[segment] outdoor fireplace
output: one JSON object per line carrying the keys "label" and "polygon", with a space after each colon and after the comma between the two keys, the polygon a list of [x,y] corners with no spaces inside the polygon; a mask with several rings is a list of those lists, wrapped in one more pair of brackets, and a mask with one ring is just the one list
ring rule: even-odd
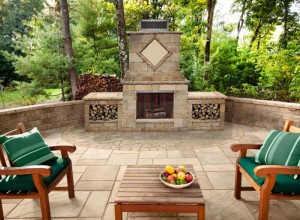
{"label": "outdoor fireplace", "polygon": [[174,96],[173,92],[165,93],[148,93],[144,92],[146,93],[137,93],[137,108],[136,106],[137,111],[136,116],[137,114],[137,119],[150,119],[169,118],[173,118],[173,108],[174,104],[173,103],[173,96]]}
{"label": "outdoor fireplace", "polygon": [[86,105],[85,110],[86,130],[91,131],[121,130],[124,131],[176,131],[199,130],[222,130],[224,125],[225,105],[225,96],[216,92],[188,92],[188,86],[189,82],[180,71],[180,40],[181,32],[169,31],[167,21],[155,20],[144,20],[140,22],[140,31],[127,32],[129,40],[129,66],[128,70],[121,81],[123,85],[123,92],[111,93],[92,93],[85,97]]}

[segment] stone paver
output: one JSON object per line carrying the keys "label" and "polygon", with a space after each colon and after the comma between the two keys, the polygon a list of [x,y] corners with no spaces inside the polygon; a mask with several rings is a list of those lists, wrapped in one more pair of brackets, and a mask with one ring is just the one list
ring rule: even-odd
{"label": "stone paver", "polygon": [[[266,129],[235,124],[225,123],[225,131],[155,132],[84,132],[84,126],[68,127],[50,130],[43,133],[47,143],[51,145],[60,144],[73,144],[77,146],[76,152],[71,154],[74,176],[76,197],[70,200],[66,192],[50,192],[51,213],[54,220],[70,219],[75,220],[114,220],[114,200],[127,166],[131,164],[150,165],[162,165],[162,169],[166,164],[193,164],[197,178],[202,188],[205,200],[206,220],[221,219],[229,220],[242,219],[249,220],[258,218],[258,204],[259,198],[257,192],[242,192],[242,200],[236,200],[233,195],[234,179],[234,164],[238,154],[230,151],[230,145],[234,143],[261,143],[268,133]],[[22,219],[26,220],[39,219],[41,215],[38,200],[26,199],[28,200],[3,200],[5,219]],[[300,201],[272,201],[270,206],[270,219],[280,220],[285,219],[299,219]],[[129,220],[188,220],[195,220],[196,216],[192,214],[148,213],[124,213],[123,218]],[[256,151],[251,151],[248,155],[255,155]],[[65,178],[60,185],[66,184]],[[247,185],[247,181],[242,181]]]}

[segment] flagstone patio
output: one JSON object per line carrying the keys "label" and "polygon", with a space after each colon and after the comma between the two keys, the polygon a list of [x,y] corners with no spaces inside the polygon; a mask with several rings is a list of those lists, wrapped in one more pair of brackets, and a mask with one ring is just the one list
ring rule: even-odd
{"label": "flagstone patio", "polygon": [[[231,151],[229,147],[232,143],[261,143],[268,133],[267,129],[236,124],[225,123],[225,131],[199,131],[177,132],[85,132],[83,126],[69,127],[49,130],[43,133],[48,145],[63,144],[73,144],[77,146],[76,152],[71,155],[73,166],[76,195],[75,199],[69,199],[66,192],[51,192],[50,201],[52,219],[110,220],[114,218],[114,198],[127,165],[139,164],[144,165],[150,164],[163,166],[169,164],[193,164],[194,168],[205,198],[206,219],[226,219],[230,220],[241,219],[258,219],[258,196],[256,192],[242,192],[242,200],[236,200],[233,195],[234,179],[234,163],[238,154]],[[28,200],[3,200],[5,219],[41,219],[39,200],[26,199]],[[271,201],[269,219],[299,219],[300,207],[300,201]],[[149,220],[160,219],[173,220],[177,219],[184,220],[197,218],[192,214],[171,214],[125,213],[124,219],[137,220]],[[251,154],[256,154],[253,150]]]}

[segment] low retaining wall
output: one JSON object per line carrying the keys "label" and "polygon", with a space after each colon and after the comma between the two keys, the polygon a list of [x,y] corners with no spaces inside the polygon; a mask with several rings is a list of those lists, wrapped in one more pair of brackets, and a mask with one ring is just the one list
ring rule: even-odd
{"label": "low retaining wall", "polygon": [[0,110],[0,134],[12,129],[19,123],[22,122],[28,130],[34,127],[38,127],[40,131],[72,125],[84,124],[84,105],[83,101],[71,101],[69,102],[60,102],[45,104],[14,108],[4,110]]}
{"label": "low retaining wall", "polygon": [[[27,129],[30,129],[36,126],[42,131],[45,130],[62,127],[70,125],[84,125],[84,101],[72,101],[70,102],[61,102],[46,104],[22,107],[0,110],[0,134],[12,129],[20,122],[24,123]],[[286,120],[292,120],[296,126],[300,126],[300,104],[271,101],[241,98],[227,97],[225,103],[225,121],[239,124],[243,124],[253,126],[263,127],[271,129],[282,129],[283,125]]]}
{"label": "low retaining wall", "polygon": [[274,101],[260,100],[241,98],[227,97],[226,102],[225,121],[239,124],[243,124],[253,126],[264,127],[270,129],[282,129],[285,121],[289,120],[293,121],[296,126],[300,126],[300,104],[294,103],[280,102]]}

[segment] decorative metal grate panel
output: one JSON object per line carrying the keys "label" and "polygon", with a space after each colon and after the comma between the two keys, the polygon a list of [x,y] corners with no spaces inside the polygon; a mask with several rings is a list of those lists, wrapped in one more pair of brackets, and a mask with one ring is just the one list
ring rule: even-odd
{"label": "decorative metal grate panel", "polygon": [[140,31],[168,31],[168,21],[166,20],[154,19],[151,19],[147,20],[141,20],[139,25]]}

